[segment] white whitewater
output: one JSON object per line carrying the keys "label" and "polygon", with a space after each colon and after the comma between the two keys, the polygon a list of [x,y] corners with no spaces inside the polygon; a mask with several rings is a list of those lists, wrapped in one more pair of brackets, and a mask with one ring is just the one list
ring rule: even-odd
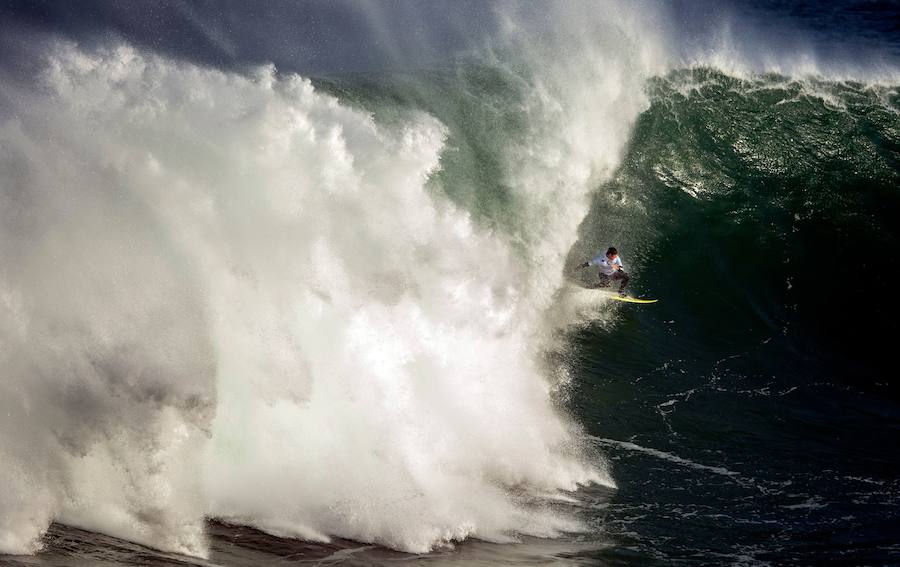
{"label": "white whitewater", "polygon": [[[550,537],[582,526],[540,498],[590,482],[613,484],[602,461],[585,459],[578,430],[550,400],[554,384],[541,362],[541,352],[573,314],[554,310],[554,294],[563,286],[562,267],[591,190],[615,169],[635,116],[647,105],[641,89],[654,57],[623,27],[584,28],[563,41],[569,62],[549,50],[531,50],[511,19],[506,40],[529,60],[526,136],[509,143],[506,181],[533,222],[511,235],[479,226],[427,182],[439,166],[447,129],[432,116],[410,113],[403,125],[387,126],[316,91],[308,80],[262,68],[250,77],[200,68],[119,45],[92,51],[61,43],[51,49],[39,86],[7,94],[15,109],[0,119],[0,457],[0,553],[33,553],[50,522],[57,521],[186,554],[205,556],[204,518],[211,517],[252,525],[278,535],[317,539],[339,536],[419,553],[467,536],[506,542],[519,533]],[[573,17],[566,30],[584,26]]]}

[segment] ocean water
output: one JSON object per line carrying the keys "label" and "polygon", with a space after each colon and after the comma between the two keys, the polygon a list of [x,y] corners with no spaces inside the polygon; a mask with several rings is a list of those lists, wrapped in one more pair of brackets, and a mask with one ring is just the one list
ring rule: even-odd
{"label": "ocean water", "polygon": [[[892,564],[900,562],[900,419],[891,341],[896,337],[900,194],[900,12],[893,3],[673,3],[414,4],[386,2],[254,6],[160,3],[144,10],[105,1],[65,6],[13,1],[0,12],[0,565],[526,564]],[[612,303],[588,288],[596,274],[576,267],[611,244],[622,252],[634,295],[659,298],[653,306]]]}

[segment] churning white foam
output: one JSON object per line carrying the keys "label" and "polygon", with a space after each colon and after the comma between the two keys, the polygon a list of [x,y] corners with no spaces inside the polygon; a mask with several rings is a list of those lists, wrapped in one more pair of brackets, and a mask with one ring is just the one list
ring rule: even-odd
{"label": "churning white foam", "polygon": [[608,42],[573,44],[592,65],[561,64],[549,53],[530,53],[541,71],[522,76],[530,94],[523,105],[530,129],[508,149],[508,183],[531,222],[511,235],[479,226],[427,182],[439,165],[447,129],[430,115],[411,112],[402,126],[387,126],[316,91],[308,80],[263,68],[250,77],[191,66],[122,46],[89,52],[67,43],[53,48],[40,88],[8,95],[15,105],[0,124],[0,357],[4,371],[0,391],[0,553],[33,553],[49,523],[55,520],[187,554],[205,555],[203,520],[209,516],[252,525],[276,534],[317,539],[338,536],[419,552],[466,536],[506,542],[518,534],[553,536],[581,525],[540,497],[590,482],[612,483],[601,461],[585,459],[575,426],[556,409],[540,352],[570,314],[554,312],[554,293],[563,286],[562,267],[592,186],[613,171],[636,115],[644,108],[642,63],[635,38],[606,27]]}

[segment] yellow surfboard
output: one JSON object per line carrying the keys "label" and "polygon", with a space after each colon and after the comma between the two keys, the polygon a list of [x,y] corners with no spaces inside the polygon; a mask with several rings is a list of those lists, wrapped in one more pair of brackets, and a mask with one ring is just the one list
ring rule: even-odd
{"label": "yellow surfboard", "polygon": [[654,303],[658,301],[657,299],[643,299],[626,296],[625,297],[621,296],[616,292],[605,290],[597,290],[613,300],[624,302],[632,303],[645,304]]}

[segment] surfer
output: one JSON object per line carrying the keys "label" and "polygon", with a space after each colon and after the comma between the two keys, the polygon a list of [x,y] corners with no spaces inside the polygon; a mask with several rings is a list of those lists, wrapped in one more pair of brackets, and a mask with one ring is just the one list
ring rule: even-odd
{"label": "surfer", "polygon": [[616,248],[614,247],[609,247],[605,254],[600,254],[591,260],[580,265],[579,268],[586,268],[590,266],[595,266],[599,267],[599,287],[610,287],[613,281],[620,281],[618,292],[620,296],[625,296],[624,290],[629,281],[629,277],[624,270],[624,266]]}

